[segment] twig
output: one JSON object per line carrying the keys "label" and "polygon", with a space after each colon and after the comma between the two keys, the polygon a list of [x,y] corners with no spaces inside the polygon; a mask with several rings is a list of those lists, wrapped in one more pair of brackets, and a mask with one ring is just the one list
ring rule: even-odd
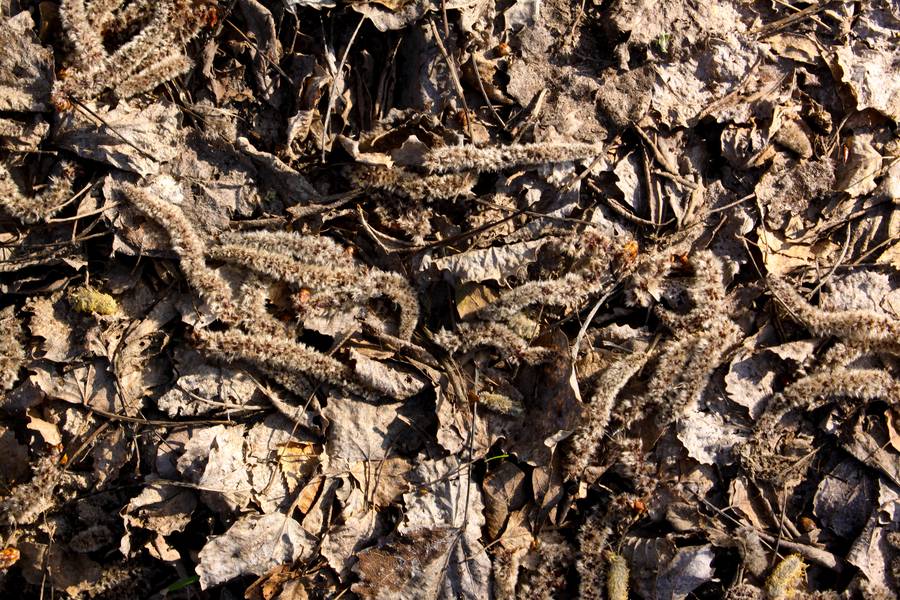
{"label": "twig", "polygon": [[329,127],[331,116],[333,110],[339,84],[342,82],[342,72],[351,48],[360,29],[367,17],[363,15],[355,28],[345,49],[333,79],[323,127],[322,143],[321,150],[323,163],[326,157],[326,145],[329,131]]}
{"label": "twig", "polygon": [[465,112],[466,130],[470,140],[474,140],[471,127],[471,115],[465,97],[463,88],[454,64],[449,55],[442,41],[437,28],[433,20],[429,16],[429,21],[436,44],[444,59],[447,65],[454,85],[462,103]]}

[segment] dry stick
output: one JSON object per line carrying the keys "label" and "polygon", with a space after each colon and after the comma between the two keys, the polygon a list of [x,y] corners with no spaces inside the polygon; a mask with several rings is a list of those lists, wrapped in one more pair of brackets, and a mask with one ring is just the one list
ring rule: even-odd
{"label": "dry stick", "polygon": [[228,24],[257,52],[257,54],[287,80],[290,81],[290,78],[286,72],[276,63],[269,58],[263,50],[259,48],[258,44],[248,37],[242,30],[228,20]]}
{"label": "dry stick", "polygon": [[739,95],[741,91],[746,85],[749,82],[750,78],[762,61],[762,56],[759,55],[744,77],[733,90],[722,97],[712,102],[697,115],[697,121],[701,120],[706,116]]}
{"label": "dry stick", "polygon": [[474,54],[473,54],[470,60],[472,61],[473,69],[480,90],[487,106],[492,115],[503,128],[506,129],[506,124],[494,108],[492,103],[489,98],[480,75],[480,72],[478,68],[477,61]]}
{"label": "dry stick", "polygon": [[834,274],[846,257],[849,248],[851,236],[851,223],[848,221],[845,241],[840,255],[825,276],[821,278],[819,282],[816,286],[807,296],[808,299],[814,296]]}
{"label": "dry stick", "polygon": [[636,224],[651,227],[664,227],[674,222],[674,218],[662,223],[658,224],[652,221],[644,219],[633,214],[610,197],[605,196],[602,190],[591,180],[587,180],[587,184],[590,189],[605,199],[607,205],[618,215]]}
{"label": "dry stick", "polygon": [[728,209],[753,199],[755,199],[755,192],[750,194],[732,202],[727,204],[720,207],[714,208],[709,210],[707,214],[713,214],[724,211]]}
{"label": "dry stick", "polygon": [[822,10],[830,4],[829,0],[825,0],[800,10],[794,14],[762,26],[750,32],[751,35],[756,35],[759,39],[766,36],[792,24],[813,16]]}
{"label": "dry stick", "polygon": [[581,0],[578,12],[566,36],[564,43],[564,48],[573,44],[573,39],[577,28],[584,15],[585,10],[586,0]]}
{"label": "dry stick", "polygon": [[471,116],[460,80],[454,64],[449,55],[442,41],[437,28],[433,20],[429,16],[429,22],[438,48],[446,62],[453,82],[457,92],[463,105],[466,117],[466,129],[470,140],[474,140],[471,127]]}
{"label": "dry stick", "polygon": [[599,299],[597,301],[589,312],[578,333],[572,347],[572,354],[573,360],[577,360],[579,349],[588,328],[594,318],[602,305],[608,300],[615,290],[614,288],[605,294]]}
{"label": "dry stick", "polygon": [[[803,9],[798,8],[783,0],[773,0],[778,4],[784,6],[790,10],[797,12],[801,11]],[[813,15],[809,19],[816,23],[825,28],[831,29],[833,28],[826,24],[820,19],[818,17]]]}
{"label": "dry stick", "polygon": [[79,100],[73,97],[69,97],[75,106],[87,113],[90,116],[98,120],[101,124],[112,132],[115,136],[119,138],[125,143],[133,148],[144,157],[157,163],[161,162],[160,159],[150,154],[139,147],[119,132],[93,110],[88,107]]}
{"label": "dry stick", "polygon": [[[834,554],[822,549],[796,542],[782,540],[781,545],[790,551],[799,553],[811,561],[839,573],[843,571],[846,563]],[[695,498],[722,517],[739,526],[746,526],[746,524],[736,519],[695,492],[690,492]],[[749,525],[768,546],[773,547],[776,537],[764,532],[755,526]]]}
{"label": "dry stick", "polygon": [[325,161],[326,155],[325,145],[328,137],[330,120],[337,94],[338,85],[342,80],[342,72],[351,48],[360,29],[367,17],[363,15],[352,34],[350,39],[345,49],[332,82],[323,129],[322,144],[321,150],[322,154],[322,161]]}

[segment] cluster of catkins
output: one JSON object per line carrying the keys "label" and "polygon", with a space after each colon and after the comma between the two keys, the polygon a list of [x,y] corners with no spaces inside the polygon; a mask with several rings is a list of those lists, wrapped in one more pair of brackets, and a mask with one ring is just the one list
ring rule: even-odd
{"label": "cluster of catkins", "polygon": [[[66,108],[72,99],[89,100],[110,89],[120,98],[127,98],[147,91],[187,71],[193,64],[182,50],[186,42],[198,34],[202,28],[214,15],[213,3],[200,0],[140,0],[128,2],[124,0],[64,0],[60,7],[60,17],[66,37],[72,48],[66,66],[53,88],[53,103],[60,108]],[[108,50],[111,44],[115,49]]]}
{"label": "cluster of catkins", "polygon": [[[210,352],[230,360],[243,360],[253,364],[294,392],[308,394],[312,389],[308,379],[325,382],[370,399],[388,391],[375,389],[358,378],[351,367],[297,339],[297,331],[268,311],[267,284],[274,282],[287,285],[297,297],[319,299],[333,309],[351,310],[381,296],[397,306],[399,315],[392,336],[403,342],[411,337],[419,317],[419,305],[415,292],[402,275],[366,267],[356,261],[346,249],[325,236],[309,236],[283,231],[254,231],[222,233],[217,241],[204,239],[177,205],[154,196],[147,187],[123,183],[120,190],[132,205],[165,229],[188,282],[204,301],[211,314],[224,326],[225,330],[197,329],[194,333]],[[207,261],[217,261],[244,272],[245,283],[234,290],[220,269],[211,268]]]}

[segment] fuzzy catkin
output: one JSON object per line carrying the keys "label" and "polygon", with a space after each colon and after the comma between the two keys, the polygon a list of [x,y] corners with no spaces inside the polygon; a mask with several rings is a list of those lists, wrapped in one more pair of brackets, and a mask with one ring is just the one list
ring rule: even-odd
{"label": "fuzzy catkin", "polygon": [[464,171],[495,172],[509,167],[538,165],[588,159],[599,155],[605,150],[601,145],[578,143],[561,144],[555,143],[534,143],[532,144],[518,144],[480,148],[473,146],[444,146],[430,150],[424,157],[420,166],[430,173],[456,173]]}
{"label": "fuzzy catkin", "polygon": [[334,291],[359,289],[362,277],[359,273],[346,267],[310,265],[286,255],[263,250],[259,250],[238,245],[225,244],[207,250],[208,258],[244,267],[264,276],[314,290]]}
{"label": "fuzzy catkin", "polygon": [[578,547],[578,555],[575,566],[580,579],[579,590],[581,598],[599,598],[603,596],[610,564],[605,555],[604,548],[606,547],[611,530],[609,526],[609,511],[590,514],[579,529],[577,537]]}
{"label": "fuzzy catkin", "polygon": [[173,204],[153,197],[144,189],[129,183],[122,183],[122,189],[129,201],[140,211],[160,225],[168,234],[174,252],[179,256],[181,268],[191,286],[206,300],[214,313],[224,321],[231,322],[238,320],[230,290],[224,279],[215,271],[207,266],[204,259],[206,245],[179,207]]}
{"label": "fuzzy catkin", "polygon": [[4,166],[0,165],[0,205],[6,212],[15,217],[25,224],[33,224],[51,218],[70,197],[72,193],[73,172],[66,163],[62,163],[59,173],[50,176],[46,189],[33,197],[28,197],[21,192],[9,172]]}
{"label": "fuzzy catkin", "polygon": [[495,301],[481,308],[475,313],[477,317],[488,320],[508,321],[519,313],[522,309],[535,304],[572,309],[584,297],[585,279],[578,273],[569,273],[558,279],[554,280],[536,281],[528,282],[505,292]]}
{"label": "fuzzy catkin", "polygon": [[349,171],[349,178],[355,187],[385,191],[419,201],[449,199],[470,194],[476,180],[472,173],[457,173],[426,175],[411,172],[398,167],[391,168],[360,165]]}
{"label": "fuzzy catkin", "polygon": [[382,296],[388,298],[398,306],[400,314],[397,337],[404,340],[410,340],[420,317],[420,307],[416,293],[405,277],[398,273],[381,271],[373,269],[369,272],[364,281],[365,287],[372,296]]}
{"label": "fuzzy catkin", "polygon": [[0,390],[8,390],[12,388],[18,379],[18,374],[25,361],[25,352],[21,342],[21,330],[20,325],[14,314],[14,310],[11,306],[0,311]]}
{"label": "fuzzy catkin", "polygon": [[375,399],[377,395],[359,384],[352,369],[333,358],[320,352],[305,344],[285,338],[258,333],[248,334],[233,330],[222,332],[201,331],[196,332],[200,339],[209,350],[229,360],[241,359],[262,367],[307,375],[369,399]]}
{"label": "fuzzy catkin", "polygon": [[699,400],[709,381],[712,374],[727,353],[740,339],[741,329],[724,317],[709,324],[706,329],[698,333],[665,345],[661,350],[662,357],[648,386],[648,397],[659,405],[656,420],[658,425],[665,425],[679,418],[687,407]]}
{"label": "fuzzy catkin", "polygon": [[211,259],[223,261],[250,269],[258,274],[319,292],[348,293],[354,301],[361,302],[373,297],[382,296],[389,298],[401,309],[398,338],[410,339],[419,317],[419,304],[415,293],[405,278],[398,274],[373,269],[368,271],[361,267],[354,268],[335,265],[305,264],[304,260],[262,249],[234,244],[223,244],[208,250],[207,254]]}
{"label": "fuzzy catkin", "polygon": [[490,347],[495,349],[501,358],[515,361],[520,359],[532,364],[550,360],[555,353],[551,348],[534,347],[530,346],[527,341],[506,326],[499,323],[489,322],[460,323],[456,332],[444,330],[435,335],[435,341],[453,354],[466,353],[481,347]]}
{"label": "fuzzy catkin", "polygon": [[311,265],[328,266],[338,266],[350,268],[355,266],[355,262],[346,249],[328,237],[303,235],[295,232],[258,230],[241,232],[226,232],[219,235],[219,241],[221,245],[235,245],[268,252],[283,253],[288,252],[295,258]]}
{"label": "fuzzy catkin", "polygon": [[569,446],[567,469],[569,476],[575,478],[579,477],[595,458],[600,441],[606,433],[607,429],[617,397],[628,382],[647,362],[650,355],[643,353],[626,357],[611,364],[598,378],[590,402],[586,408],[586,416],[584,421],[572,437]]}
{"label": "fuzzy catkin", "polygon": [[876,369],[845,369],[841,368],[813,374],[796,381],[771,400],[764,416],[765,422],[775,425],[789,411],[797,409],[811,410],[821,405],[821,399],[843,396],[858,400],[869,401],[883,398],[893,405],[900,405],[900,384],[884,370]]}
{"label": "fuzzy catkin", "polygon": [[[124,0],[93,2],[87,7],[84,0],[63,0],[59,9],[63,30],[74,51],[69,58],[70,66],[54,85],[53,96],[58,106],[65,106],[67,98],[91,99],[110,89],[121,99],[149,91],[161,83],[186,71],[194,64],[182,53],[181,44],[198,33],[202,25],[204,12],[191,2],[167,0],[133,2],[126,4]],[[118,35],[131,31],[134,25],[144,23],[139,32],[111,53],[105,49],[104,37]]]}
{"label": "fuzzy catkin", "polygon": [[106,54],[103,44],[102,36],[89,19],[84,0],[66,0],[59,6],[59,14],[61,23],[69,41],[75,48],[75,64],[80,68],[85,69],[103,60]]}
{"label": "fuzzy catkin", "polygon": [[778,301],[797,319],[815,335],[820,337],[835,336],[846,342],[867,348],[883,348],[896,352],[900,347],[900,321],[868,310],[826,311],[812,305],[786,281],[778,277],[769,276],[767,282]]}

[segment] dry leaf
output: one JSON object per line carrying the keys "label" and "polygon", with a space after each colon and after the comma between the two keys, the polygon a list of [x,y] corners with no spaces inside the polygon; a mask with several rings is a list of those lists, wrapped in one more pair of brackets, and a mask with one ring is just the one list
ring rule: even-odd
{"label": "dry leaf", "polygon": [[12,17],[0,16],[0,44],[4,49],[0,62],[0,110],[7,111],[34,112],[42,112],[50,109],[50,95],[53,79],[53,53],[51,49],[43,47],[35,41],[34,24],[29,11],[23,11]]}
{"label": "dry leaf", "polygon": [[199,553],[199,563],[196,568],[203,590],[240,576],[250,574],[261,575],[278,565],[291,563],[309,557],[317,543],[315,539],[304,531],[298,522],[284,514],[274,513],[266,515],[246,515],[240,518],[222,535],[211,538]]}
{"label": "dry leaf", "polygon": [[154,104],[142,109],[137,108],[121,100],[114,110],[95,106],[89,107],[102,121],[93,116],[74,110],[63,114],[55,140],[56,144],[84,158],[106,163],[114,167],[144,176],[159,173],[162,164],[172,160],[179,154],[178,109],[173,105]]}

